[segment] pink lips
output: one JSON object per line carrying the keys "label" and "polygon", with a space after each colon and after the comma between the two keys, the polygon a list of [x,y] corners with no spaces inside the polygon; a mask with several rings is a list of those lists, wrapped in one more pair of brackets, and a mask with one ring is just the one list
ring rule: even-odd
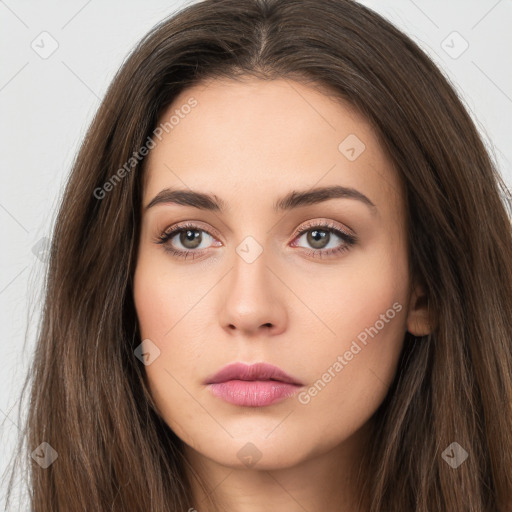
{"label": "pink lips", "polygon": [[235,405],[250,407],[260,407],[272,404],[294,395],[303,384],[287,374],[278,367],[265,363],[259,363],[248,365],[241,363],[235,363],[226,366],[209,378],[205,382],[215,396]]}

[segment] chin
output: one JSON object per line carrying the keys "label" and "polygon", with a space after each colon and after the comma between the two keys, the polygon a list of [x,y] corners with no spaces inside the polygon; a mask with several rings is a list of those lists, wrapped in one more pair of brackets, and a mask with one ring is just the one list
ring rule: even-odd
{"label": "chin", "polygon": [[[303,439],[296,442],[284,442],[283,438],[267,439],[262,435],[255,435],[231,439],[208,441],[207,446],[196,442],[194,450],[201,456],[209,459],[218,464],[235,469],[276,470],[294,467],[310,457],[316,456],[312,445],[310,450],[305,444]],[[320,441],[315,445],[318,447]]]}

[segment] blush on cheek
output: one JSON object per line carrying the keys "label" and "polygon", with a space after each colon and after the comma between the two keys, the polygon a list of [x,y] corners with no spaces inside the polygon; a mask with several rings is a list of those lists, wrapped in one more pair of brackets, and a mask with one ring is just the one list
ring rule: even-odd
{"label": "blush on cheek", "polygon": [[366,362],[368,369],[384,386],[389,387],[395,375],[400,353],[402,349],[406,330],[404,308],[400,302],[395,301],[392,306],[384,311],[373,324],[366,327],[360,332],[356,338],[357,344],[361,347],[361,351],[366,353]]}
{"label": "blush on cheek", "polygon": [[177,310],[176,299],[176,292],[171,292],[170,287],[165,285],[163,279],[159,279],[153,272],[148,272],[144,266],[139,264],[135,272],[134,281],[134,301],[142,338],[146,338],[160,340],[169,332],[175,322],[172,312]]}
{"label": "blush on cheek", "polygon": [[338,353],[338,361],[343,365],[361,364],[374,369],[378,376],[381,373],[388,376],[395,366],[397,359],[402,347],[406,328],[404,309],[399,300],[382,306],[380,310],[374,309],[372,315],[364,315],[363,321],[358,323],[358,328],[352,330],[352,337],[346,338]]}

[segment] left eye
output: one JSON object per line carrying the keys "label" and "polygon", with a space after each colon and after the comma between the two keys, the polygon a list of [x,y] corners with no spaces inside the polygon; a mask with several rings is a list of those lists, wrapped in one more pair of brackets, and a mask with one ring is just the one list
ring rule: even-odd
{"label": "left eye", "polygon": [[[349,243],[348,235],[332,228],[326,228],[318,227],[313,229],[311,228],[304,231],[296,238],[299,240],[305,236],[308,247],[304,247],[310,249],[332,249],[338,247],[340,238],[344,243]],[[335,241],[337,237],[338,241]]]}
{"label": "left eye", "polygon": [[[160,237],[161,243],[167,243],[179,251],[200,250],[209,247],[214,239],[212,236],[202,229],[194,228],[180,228],[164,234]],[[181,247],[176,247],[176,243],[181,244]],[[201,245],[206,241],[206,245]]]}

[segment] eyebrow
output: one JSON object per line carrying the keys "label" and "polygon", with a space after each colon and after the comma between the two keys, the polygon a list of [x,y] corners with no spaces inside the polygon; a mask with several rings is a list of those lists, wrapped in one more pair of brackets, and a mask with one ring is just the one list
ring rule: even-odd
{"label": "eyebrow", "polygon": [[[373,202],[365,195],[354,188],[339,186],[331,186],[299,191],[295,190],[290,192],[283,197],[278,199],[273,205],[273,212],[286,211],[305,206],[320,203],[337,198],[357,200],[367,205],[373,215],[378,212],[377,208]],[[165,188],[161,191],[146,205],[145,210],[159,204],[175,204],[193,207],[199,209],[222,213],[227,209],[226,203],[214,194],[208,194],[189,190]]]}

